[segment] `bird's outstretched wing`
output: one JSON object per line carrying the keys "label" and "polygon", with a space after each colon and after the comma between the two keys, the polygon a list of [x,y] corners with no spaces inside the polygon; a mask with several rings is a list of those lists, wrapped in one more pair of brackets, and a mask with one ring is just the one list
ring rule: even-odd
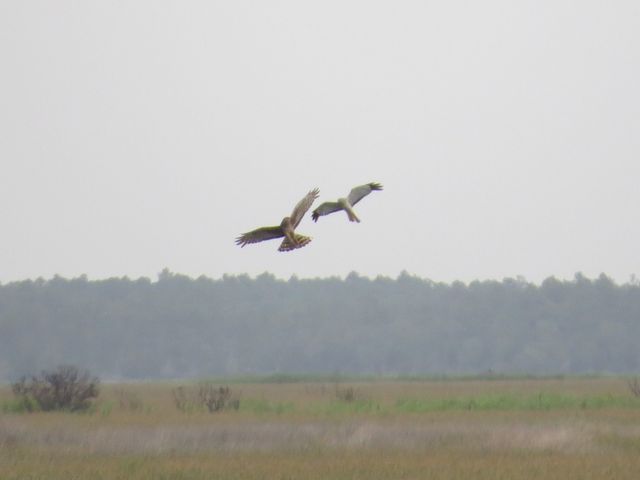
{"label": "bird's outstretched wing", "polygon": [[263,227],[242,234],[236,238],[236,244],[242,247],[248,244],[256,243],[272,239],[283,237],[284,233],[280,226],[273,226],[269,227]]}
{"label": "bird's outstretched wing", "polygon": [[349,192],[348,199],[349,203],[353,206],[372,191],[377,190],[382,190],[382,185],[378,183],[373,182],[367,184],[355,187]]}
{"label": "bird's outstretched wing", "polygon": [[301,199],[295,207],[290,217],[293,228],[296,228],[314,201],[319,195],[319,188],[312,189],[302,200]]}
{"label": "bird's outstretched wing", "polygon": [[317,222],[318,218],[321,216],[327,215],[334,212],[342,210],[343,208],[339,203],[335,202],[324,202],[312,212],[312,218],[314,222]]}

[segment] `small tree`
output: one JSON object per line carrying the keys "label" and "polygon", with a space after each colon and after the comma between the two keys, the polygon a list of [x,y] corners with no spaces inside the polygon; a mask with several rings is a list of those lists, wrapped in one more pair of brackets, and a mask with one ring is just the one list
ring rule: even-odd
{"label": "small tree", "polygon": [[97,397],[99,392],[99,379],[91,376],[88,371],[80,371],[76,366],[60,366],[52,371],[42,371],[40,375],[34,375],[29,378],[23,377],[12,385],[13,394],[19,398],[26,411],[32,411],[38,409],[45,411],[58,410],[78,411],[88,409],[92,399]]}

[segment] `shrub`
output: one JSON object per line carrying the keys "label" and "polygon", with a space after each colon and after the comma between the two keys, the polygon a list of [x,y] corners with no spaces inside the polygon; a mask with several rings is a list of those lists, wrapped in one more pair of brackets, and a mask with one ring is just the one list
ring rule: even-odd
{"label": "shrub", "polygon": [[637,398],[640,398],[640,381],[638,377],[631,379],[628,382],[628,387],[633,396]]}
{"label": "shrub", "polygon": [[175,405],[178,410],[184,412],[192,410],[193,405],[189,398],[188,393],[184,386],[179,386],[179,387],[172,389],[172,393]]}
{"label": "shrub", "polygon": [[49,411],[56,410],[79,411],[88,409],[91,405],[91,399],[96,398],[99,392],[98,385],[100,380],[91,376],[88,371],[81,371],[75,366],[59,366],[53,371],[42,371],[40,375],[34,375],[29,378],[23,377],[11,385],[13,392],[25,410],[30,412],[36,410]]}
{"label": "shrub", "polygon": [[142,400],[135,394],[127,391],[123,389],[117,389],[115,392],[118,401],[118,405],[120,410],[125,410],[137,412],[138,411],[142,411],[144,407]]}
{"label": "shrub", "polygon": [[336,399],[340,401],[349,403],[354,402],[358,400],[362,400],[363,396],[352,386],[348,386],[342,387],[336,384],[335,393]]}
{"label": "shrub", "polygon": [[225,409],[231,409],[238,410],[239,406],[239,400],[232,397],[230,388],[222,386],[216,388],[213,384],[206,382],[202,382],[198,385],[198,389],[197,393],[199,404],[206,407],[210,413],[219,411]]}
{"label": "shrub", "polygon": [[197,386],[190,390],[182,386],[175,388],[172,392],[176,408],[182,411],[202,410],[206,409],[211,413],[227,409],[239,410],[240,400],[233,396],[231,390],[228,386],[217,386],[208,382],[200,382]]}

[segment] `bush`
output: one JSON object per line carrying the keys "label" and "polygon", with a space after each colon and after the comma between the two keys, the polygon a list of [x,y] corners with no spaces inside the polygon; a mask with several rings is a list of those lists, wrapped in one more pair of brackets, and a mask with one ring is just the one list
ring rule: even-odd
{"label": "bush", "polygon": [[352,386],[341,387],[336,383],[335,393],[336,399],[340,401],[349,403],[361,400],[363,399],[363,395],[356,389]]}
{"label": "bush", "polygon": [[192,401],[191,402],[187,391],[184,386],[179,386],[179,387],[172,389],[172,393],[175,405],[177,409],[183,412],[189,411],[193,409]]}
{"label": "bush", "polygon": [[640,398],[640,381],[638,377],[631,379],[628,382],[628,387],[633,396],[637,398]]}
{"label": "bush", "polygon": [[201,382],[193,390],[188,390],[182,386],[175,388],[172,392],[176,408],[182,411],[191,411],[195,409],[201,410],[206,409],[211,413],[227,409],[231,409],[238,410],[240,402],[238,398],[233,397],[231,390],[228,386],[222,386],[218,387],[211,383],[207,382]]}
{"label": "bush", "polygon": [[115,391],[116,396],[118,401],[118,405],[120,410],[126,410],[136,412],[144,410],[144,405],[142,401],[136,394],[132,393],[120,388]]}
{"label": "bush", "polygon": [[36,410],[49,411],[56,410],[79,411],[88,409],[91,405],[91,399],[96,398],[99,392],[98,385],[100,380],[91,376],[88,371],[81,371],[73,366],[60,366],[52,371],[42,371],[40,375],[34,375],[29,378],[23,377],[12,385],[13,392],[25,410],[30,412]]}
{"label": "bush", "polygon": [[230,387],[216,387],[211,383],[203,382],[198,385],[198,390],[197,392],[199,404],[205,406],[209,412],[216,412],[227,408],[231,408],[237,410],[239,407],[239,399],[232,399]]}

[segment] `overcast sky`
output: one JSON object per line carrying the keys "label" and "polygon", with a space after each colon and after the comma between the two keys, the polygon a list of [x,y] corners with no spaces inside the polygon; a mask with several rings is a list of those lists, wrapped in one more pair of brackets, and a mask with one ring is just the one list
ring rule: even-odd
{"label": "overcast sky", "polygon": [[[343,276],[354,270],[365,276],[397,276],[402,270],[438,281],[496,279],[520,275],[536,283],[549,276],[571,279],[578,270],[591,278],[603,272],[622,283],[640,272],[640,2],[630,1],[314,1],[1,1],[0,11],[0,281],[86,275],[91,279],[119,276],[155,278],[163,268],[192,276],[271,272],[280,278]],[[277,240],[240,248],[233,243],[238,234],[263,225],[276,225],[313,186],[321,188],[320,202],[346,195],[352,186],[374,181],[384,184],[384,192],[374,192],[355,207],[363,223],[349,223],[343,213],[300,223],[299,232],[314,237],[311,245],[291,253],[277,253]]]}

